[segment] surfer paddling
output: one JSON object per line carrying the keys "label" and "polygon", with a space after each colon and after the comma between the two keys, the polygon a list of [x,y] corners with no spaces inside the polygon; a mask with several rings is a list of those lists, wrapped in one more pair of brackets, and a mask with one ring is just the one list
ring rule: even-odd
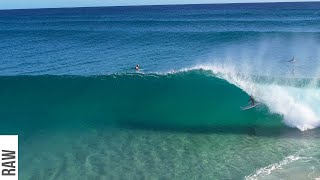
{"label": "surfer paddling", "polygon": [[296,60],[294,56],[292,59],[287,62],[293,63],[297,61]]}
{"label": "surfer paddling", "polygon": [[139,64],[137,64],[135,68],[136,71],[139,71]]}

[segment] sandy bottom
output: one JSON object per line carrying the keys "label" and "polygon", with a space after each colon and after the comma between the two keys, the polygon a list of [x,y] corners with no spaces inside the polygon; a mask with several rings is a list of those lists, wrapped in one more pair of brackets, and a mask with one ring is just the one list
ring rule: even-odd
{"label": "sandy bottom", "polygon": [[33,180],[42,179],[51,180],[60,179],[245,179],[313,179],[320,177],[319,152],[320,142],[315,138],[265,137],[241,134],[190,133],[114,128],[99,128],[73,131],[55,130],[37,132],[20,142],[19,151],[19,178]]}

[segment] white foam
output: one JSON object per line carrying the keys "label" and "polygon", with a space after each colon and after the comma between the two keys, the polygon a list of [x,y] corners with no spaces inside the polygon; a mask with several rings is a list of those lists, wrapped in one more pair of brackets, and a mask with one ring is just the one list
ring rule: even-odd
{"label": "white foam", "polygon": [[283,115],[284,123],[291,127],[295,127],[303,131],[315,128],[320,126],[320,91],[314,84],[304,87],[295,87],[273,83],[264,84],[260,84],[252,80],[248,66],[240,68],[245,69],[244,73],[239,73],[236,68],[231,66],[225,65],[214,65],[210,64],[208,65],[201,65],[197,66],[187,69],[183,69],[182,71],[197,69],[209,70],[213,72],[217,77],[224,79],[230,83],[235,85],[247,93],[254,96],[256,100],[268,106],[269,110],[273,113],[275,113]]}
{"label": "white foam", "polygon": [[282,167],[288,164],[301,159],[301,157],[296,156],[292,155],[287,157],[283,160],[277,163],[272,164],[268,166],[261,168],[257,170],[253,173],[248,176],[245,177],[245,179],[250,180],[254,180],[259,178],[257,177],[263,177],[268,175],[272,173],[272,171],[280,169],[282,169]]}

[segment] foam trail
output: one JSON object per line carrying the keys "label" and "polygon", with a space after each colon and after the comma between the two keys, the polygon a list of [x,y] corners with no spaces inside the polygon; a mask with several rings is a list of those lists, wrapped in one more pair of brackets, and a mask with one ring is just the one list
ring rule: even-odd
{"label": "foam trail", "polygon": [[302,159],[302,157],[292,155],[285,158],[285,159],[277,163],[272,164],[268,166],[259,169],[254,173],[250,174],[250,175],[245,177],[246,180],[254,180],[259,178],[257,177],[264,177],[272,173],[272,171],[279,169],[280,169],[284,166],[298,160]]}
{"label": "foam trail", "polygon": [[209,70],[213,72],[217,77],[224,79],[230,83],[235,85],[240,88],[247,93],[251,94],[255,97],[257,101],[261,102],[268,106],[269,110],[273,113],[281,114],[283,116],[283,120],[285,124],[291,127],[295,127],[303,131],[310,129],[317,128],[320,124],[320,112],[319,108],[320,96],[320,91],[314,86],[310,85],[306,87],[296,87],[286,86],[274,83],[262,84],[253,81],[252,76],[249,74],[250,70],[247,66],[245,73],[239,73],[235,67],[223,65],[214,65],[201,65],[188,69],[183,69],[185,70],[198,69]]}

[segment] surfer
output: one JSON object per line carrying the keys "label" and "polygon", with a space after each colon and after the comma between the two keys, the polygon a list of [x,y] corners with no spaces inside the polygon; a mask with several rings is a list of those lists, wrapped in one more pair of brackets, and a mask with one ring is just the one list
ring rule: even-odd
{"label": "surfer", "polygon": [[136,71],[139,71],[139,64],[137,64],[135,68]]}
{"label": "surfer", "polygon": [[242,110],[248,110],[256,107],[256,106],[260,104],[258,101],[257,103],[253,97],[253,95],[250,95],[250,100],[249,98],[248,105],[245,107],[241,107]]}
{"label": "surfer", "polygon": [[252,95],[250,95],[250,98],[248,102],[251,102],[251,106],[254,106],[255,105],[255,101]]}
{"label": "surfer", "polygon": [[296,61],[295,57],[292,58],[292,59],[288,61],[288,62],[292,64],[292,73],[294,76],[295,72],[294,65]]}
{"label": "surfer", "polygon": [[297,61],[296,60],[294,56],[292,59],[287,62],[293,63]]}

